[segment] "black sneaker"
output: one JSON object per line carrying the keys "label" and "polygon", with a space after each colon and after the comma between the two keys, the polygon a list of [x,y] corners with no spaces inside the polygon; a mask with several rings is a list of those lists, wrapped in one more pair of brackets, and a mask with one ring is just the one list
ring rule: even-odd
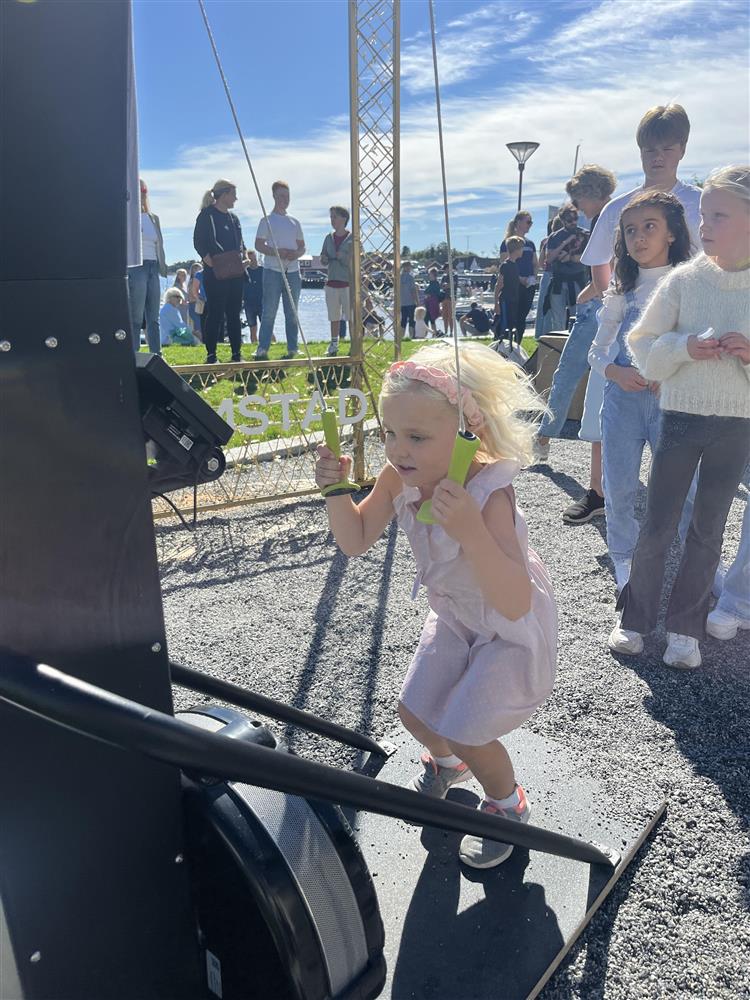
{"label": "black sneaker", "polygon": [[258,350],[254,356],[254,360],[259,361],[265,361],[269,360],[267,351]]}
{"label": "black sneaker", "polygon": [[287,353],[282,356],[282,360],[290,360],[295,358],[297,352],[290,352],[288,353]]}
{"label": "black sneaker", "polygon": [[593,489],[589,489],[583,497],[568,507],[563,513],[562,518],[565,523],[574,524],[581,524],[586,523],[595,517],[605,515],[604,498]]}

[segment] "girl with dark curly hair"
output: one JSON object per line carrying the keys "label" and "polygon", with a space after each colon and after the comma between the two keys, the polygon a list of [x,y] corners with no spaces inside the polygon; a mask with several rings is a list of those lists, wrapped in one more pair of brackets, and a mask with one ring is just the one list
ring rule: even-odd
{"label": "girl with dark curly hair", "polygon": [[634,509],[644,446],[648,443],[653,453],[657,441],[660,418],[657,383],[644,380],[634,363],[626,342],[627,333],[634,324],[659,281],[676,265],[690,257],[690,237],[682,204],[671,194],[654,191],[636,195],[622,213],[615,241],[615,286],[605,295],[596,336],[589,353],[590,366],[606,379],[601,416],[603,471],[608,550],[613,563],[617,589],[621,590],[627,581],[639,531]]}

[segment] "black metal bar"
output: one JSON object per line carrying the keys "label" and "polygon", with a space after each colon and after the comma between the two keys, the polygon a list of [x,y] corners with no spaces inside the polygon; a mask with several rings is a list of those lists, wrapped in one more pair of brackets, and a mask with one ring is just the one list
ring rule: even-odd
{"label": "black metal bar", "polygon": [[321,718],[311,713],[298,709],[229,682],[214,678],[176,662],[170,661],[170,670],[173,682],[188,689],[217,698],[235,705],[255,711],[274,719],[291,723],[318,734],[371,753],[386,756],[386,751],[375,741],[350,729]]}
{"label": "black metal bar", "polygon": [[444,801],[437,801],[412,791],[388,783],[210,733],[44,665],[8,653],[0,656],[0,698],[75,731],[149,756],[184,769],[306,797],[316,798],[406,820],[412,823],[430,825],[457,832],[467,833],[583,862],[615,866],[620,860],[615,850],[608,853],[590,843]]}

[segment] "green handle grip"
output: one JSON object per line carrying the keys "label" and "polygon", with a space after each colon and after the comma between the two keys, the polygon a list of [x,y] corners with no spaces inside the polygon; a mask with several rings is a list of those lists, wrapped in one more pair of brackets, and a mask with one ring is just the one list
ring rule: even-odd
{"label": "green handle grip", "polygon": [[481,443],[479,438],[470,432],[458,433],[452,453],[448,471],[447,478],[458,484],[463,485],[474,457]]}
{"label": "green handle grip", "polygon": [[[460,485],[464,483],[472,461],[480,445],[480,439],[470,432],[458,432],[448,468],[447,478]],[[430,500],[426,500],[421,506],[417,514],[417,520],[426,524],[435,524],[432,512],[432,505]]]}
{"label": "green handle grip", "polygon": [[340,458],[341,454],[340,440],[336,415],[333,410],[327,408],[323,410],[321,417],[326,445],[334,454],[336,458]]}
{"label": "green handle grip", "polygon": [[[333,453],[336,458],[341,457],[340,439],[336,415],[333,410],[327,408],[322,411],[321,417],[326,445]],[[348,480],[343,480],[322,488],[321,492],[324,497],[336,496],[350,494],[358,491],[360,487],[355,483]]]}

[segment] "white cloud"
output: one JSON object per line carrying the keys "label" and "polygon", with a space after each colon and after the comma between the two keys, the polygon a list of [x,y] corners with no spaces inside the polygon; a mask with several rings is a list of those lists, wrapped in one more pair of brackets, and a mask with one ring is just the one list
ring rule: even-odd
{"label": "white cloud", "polygon": [[[518,170],[504,143],[524,137],[541,142],[524,174],[524,205],[545,219],[547,203],[559,204],[572,169],[576,143],[582,142],[580,162],[597,162],[617,172],[622,190],[635,185],[641,177],[634,133],[642,113],[653,104],[675,99],[686,107],[693,127],[681,175],[687,180],[723,163],[748,161],[748,71],[745,38],[738,24],[730,31],[718,15],[710,31],[696,32],[695,21],[686,21],[668,44],[657,40],[652,49],[639,34],[633,44],[642,45],[640,58],[634,62],[609,48],[580,47],[575,75],[560,74],[559,64],[570,65],[560,50],[554,65],[540,64],[532,82],[501,85],[467,96],[443,96],[447,178],[456,237],[461,247],[469,235],[473,250],[490,250],[515,206]],[[281,174],[292,186],[291,212],[302,220],[310,250],[317,251],[327,226],[327,206],[350,201],[348,123],[342,119],[315,133],[282,140],[249,138],[249,148],[264,196],[270,208],[270,182]],[[202,194],[218,176],[236,178],[240,191],[239,211],[247,242],[252,242],[260,212],[236,137],[182,149],[170,170],[144,170],[155,209],[165,226],[168,257],[173,260],[191,255],[192,226]],[[430,95],[402,106],[401,240],[414,247],[443,239],[442,200],[434,101]],[[609,38],[620,37],[617,16],[609,3],[595,9],[610,18]],[[564,28],[576,34],[579,17]]]}
{"label": "white cloud", "polygon": [[478,8],[465,14],[458,18],[448,22],[447,28],[461,28],[475,25],[482,22],[496,18],[500,12],[501,6],[498,2],[482,7]]}
{"label": "white cloud", "polygon": [[680,22],[700,4],[701,0],[663,0],[659,3],[653,3],[649,0],[606,0],[597,8],[587,11],[558,31],[545,45],[547,53],[566,54],[572,50],[579,51],[592,48],[599,48],[603,45],[617,46],[631,42],[640,36],[651,36],[666,22]]}
{"label": "white cloud", "polygon": [[[436,23],[436,35],[438,66],[441,89],[476,77],[497,58],[498,53],[527,37],[541,20],[537,15],[524,11],[509,12],[507,4],[497,3],[476,9],[451,22],[443,29]],[[430,32],[420,32],[401,43],[401,81],[408,93],[415,94],[434,89],[434,73]]]}
{"label": "white cloud", "polygon": [[[498,43],[496,39],[488,37],[475,39],[468,52],[459,35],[449,39],[441,37],[437,44],[438,56],[438,70],[441,89],[475,77],[483,67],[490,63]],[[408,92],[414,94],[434,89],[434,70],[431,43],[420,41],[416,43],[409,42],[402,50],[401,59],[401,84]]]}

